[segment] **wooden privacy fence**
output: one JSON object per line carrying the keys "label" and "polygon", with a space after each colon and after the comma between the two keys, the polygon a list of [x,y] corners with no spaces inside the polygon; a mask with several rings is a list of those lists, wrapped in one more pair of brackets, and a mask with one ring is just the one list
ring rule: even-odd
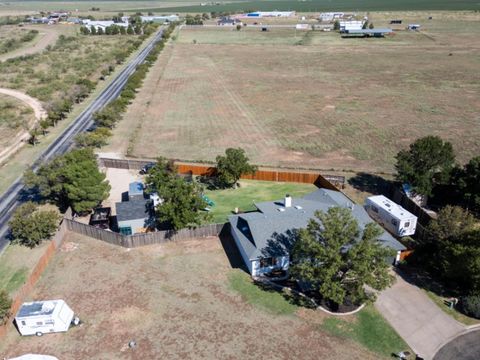
{"label": "wooden privacy fence", "polygon": [[65,221],[63,221],[45,251],[36,264],[25,283],[16,293],[12,301],[10,312],[11,316],[7,320],[6,324],[0,327],[0,337],[4,336],[7,332],[8,326],[11,323],[13,318],[27,298],[29,293],[30,293],[54,255],[57,249],[60,247],[67,232]]}
{"label": "wooden privacy fence", "polygon": [[98,228],[72,220],[64,219],[68,230],[73,232],[93,238],[112,244],[128,248],[132,248],[149,245],[158,244],[174,241],[184,240],[194,238],[213,236],[218,236],[226,224],[212,224],[190,229],[182,229],[176,232],[172,231],[160,231],[130,235],[124,235],[114,232]]}
{"label": "wooden privacy fence", "polygon": [[[337,191],[345,184],[345,177],[333,175],[322,175],[316,172],[287,170],[279,169],[269,169],[260,167],[258,171],[253,175],[244,175],[241,179],[261,180],[265,181],[286,182],[311,183],[319,187]],[[100,167],[135,170],[139,170],[152,160],[113,159],[108,158],[99,158]],[[179,173],[189,173],[193,175],[204,176],[215,176],[217,170],[214,166],[207,164],[198,164],[175,161],[174,163],[177,167]]]}

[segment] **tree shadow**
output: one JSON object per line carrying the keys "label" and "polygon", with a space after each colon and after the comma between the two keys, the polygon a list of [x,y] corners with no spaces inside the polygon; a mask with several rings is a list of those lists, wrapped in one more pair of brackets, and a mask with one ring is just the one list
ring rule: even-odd
{"label": "tree shadow", "polygon": [[290,256],[292,250],[294,245],[298,238],[298,229],[290,229],[283,233],[279,233],[275,232],[271,235],[271,238],[267,240],[266,246],[260,251],[264,257],[269,257]]}
{"label": "tree shadow", "polygon": [[386,196],[390,195],[392,189],[395,183],[394,181],[388,180],[381,177],[377,175],[363,172],[359,172],[353,177],[347,180],[350,185],[357,190],[374,194],[381,194]]}

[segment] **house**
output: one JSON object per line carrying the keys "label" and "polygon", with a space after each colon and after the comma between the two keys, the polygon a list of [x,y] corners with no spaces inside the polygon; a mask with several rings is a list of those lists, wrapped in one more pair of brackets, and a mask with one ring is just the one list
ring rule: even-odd
{"label": "house", "polygon": [[408,25],[407,29],[413,31],[419,30],[421,26],[420,24],[408,24]]}
{"label": "house", "polygon": [[417,221],[417,217],[409,212],[401,206],[382,195],[372,196],[367,198],[365,204],[365,208],[369,215],[383,227],[396,236],[400,237],[414,235],[416,230]]}
{"label": "house", "polygon": [[151,199],[144,198],[144,187],[142,183],[138,182],[130,183],[126,201],[118,202],[115,204],[117,225],[119,232],[124,235],[130,235],[147,231],[153,227],[154,221],[152,216],[153,208]]}
{"label": "house", "polygon": [[65,332],[67,331],[72,323],[77,324],[79,323],[79,319],[75,317],[73,310],[62,300],[52,300],[48,301],[40,301],[24,303],[22,305],[15,317],[15,321],[18,329],[21,335],[34,335],[41,336],[46,333]]}
{"label": "house", "polygon": [[[254,277],[277,270],[288,270],[290,258],[289,253],[296,239],[296,235],[299,229],[306,228],[309,222],[314,216],[315,212],[319,210],[326,212],[331,207],[338,206],[351,209],[352,214],[357,221],[361,229],[373,221],[363,207],[356,205],[346,196],[342,192],[324,189],[320,189],[301,198],[293,198],[287,195],[283,201],[266,202],[255,204],[257,211],[242,214],[232,215],[229,218],[231,233],[242,257],[250,273]],[[383,245],[394,249],[397,253],[395,259],[391,259],[392,263],[399,260],[401,252],[407,249],[385,230],[379,238]]]}

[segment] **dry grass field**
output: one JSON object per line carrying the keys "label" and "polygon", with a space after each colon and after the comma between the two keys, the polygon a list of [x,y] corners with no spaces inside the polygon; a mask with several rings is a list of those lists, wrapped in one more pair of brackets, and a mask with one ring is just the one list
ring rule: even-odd
{"label": "dry grass field", "polygon": [[6,148],[14,140],[17,133],[23,129],[27,129],[35,120],[33,111],[29,106],[18,100],[10,96],[0,94],[0,151]]}
{"label": "dry grass field", "polygon": [[480,85],[479,58],[480,13],[434,13],[433,20],[427,20],[428,13],[407,13],[372,13],[371,17],[376,27],[386,26],[391,18],[403,18],[404,24],[418,22],[424,25],[421,32],[397,31],[393,36],[383,39],[342,39],[337,33],[305,32],[274,28],[267,32],[247,27],[239,31],[228,28],[183,28],[176,39],[162,54],[119,127],[107,151],[124,153],[131,156],[152,158],[159,155],[187,160],[212,160],[227,147],[242,146],[254,162],[260,164],[329,169],[353,169],[367,171],[393,171],[394,154],[419,137],[432,134],[440,136],[452,142],[461,162],[480,151]]}
{"label": "dry grass field", "polygon": [[[49,334],[42,337],[22,337],[12,328],[0,344],[0,354],[9,357],[29,352],[54,355],[61,359],[237,359],[277,358],[282,359],[380,359],[389,351],[398,351],[398,347],[388,348],[381,354],[374,354],[351,339],[340,336],[341,329],[333,330],[339,321],[345,327],[359,323],[361,317],[348,317],[344,320],[332,319],[321,312],[299,308],[286,302],[279,294],[261,291],[248,281],[248,276],[239,269],[233,269],[218,238],[202,239],[129,250],[75,235],[71,236],[52,261],[31,295],[32,299],[64,299],[84,321],[80,328],[71,328],[67,333]],[[127,342],[136,340],[137,349],[128,349]],[[377,347],[384,340],[376,336]],[[376,329],[372,327],[368,331],[374,335]],[[392,330],[379,328],[385,333]],[[327,331],[337,331],[335,336]]]}

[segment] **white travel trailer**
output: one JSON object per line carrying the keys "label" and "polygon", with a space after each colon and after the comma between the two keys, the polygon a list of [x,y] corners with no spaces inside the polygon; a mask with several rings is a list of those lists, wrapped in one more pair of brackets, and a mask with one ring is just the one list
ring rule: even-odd
{"label": "white travel trailer", "polygon": [[41,336],[45,333],[66,332],[69,328],[71,324],[78,325],[79,321],[79,317],[75,317],[73,310],[62,300],[50,300],[48,301],[40,301],[23,303],[15,318],[18,329],[21,335],[34,335]]}
{"label": "white travel trailer", "polygon": [[365,208],[370,216],[387,230],[397,236],[409,236],[415,233],[417,222],[417,217],[409,212],[399,205],[382,195],[367,197],[365,204]]}

